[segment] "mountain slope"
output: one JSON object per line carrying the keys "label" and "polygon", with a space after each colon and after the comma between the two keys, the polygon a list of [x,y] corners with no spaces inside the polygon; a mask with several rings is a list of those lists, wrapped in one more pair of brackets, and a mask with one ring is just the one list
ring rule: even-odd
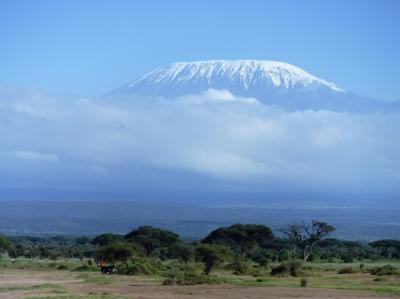
{"label": "mountain slope", "polygon": [[115,95],[134,95],[156,96],[170,98],[192,94],[198,94],[210,89],[227,90],[237,96],[244,97],[254,97],[262,103],[270,105],[276,105],[290,110],[307,109],[317,110],[324,109],[339,111],[361,111],[380,110],[384,108],[381,102],[373,99],[361,97],[346,91],[335,84],[316,77],[297,67],[286,63],[273,61],[241,60],[230,61],[226,60],[214,60],[210,61],[180,62],[158,68],[111,93]]}

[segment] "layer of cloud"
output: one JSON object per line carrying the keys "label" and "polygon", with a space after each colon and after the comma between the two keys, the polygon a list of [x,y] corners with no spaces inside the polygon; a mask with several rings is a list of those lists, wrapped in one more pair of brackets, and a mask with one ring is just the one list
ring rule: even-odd
{"label": "layer of cloud", "polygon": [[174,176],[175,188],[200,185],[204,188],[227,184],[260,190],[285,190],[289,189],[322,190],[343,190],[400,192],[400,143],[399,137],[400,114],[356,114],[325,111],[305,111],[289,112],[259,104],[256,99],[237,98],[228,91],[209,90],[199,95],[191,95],[174,99],[154,99],[133,97],[97,99],[72,99],[54,98],[37,91],[15,92],[0,89],[0,164],[0,177],[4,183],[13,178],[13,184],[34,184],[39,181],[45,184],[76,188],[89,184],[142,188],[144,176],[147,186],[168,187]]}
{"label": "layer of cloud", "polygon": [[18,150],[6,153],[5,154],[7,155],[14,158],[28,160],[42,162],[59,162],[59,158],[55,154],[43,153],[29,151],[23,150]]}

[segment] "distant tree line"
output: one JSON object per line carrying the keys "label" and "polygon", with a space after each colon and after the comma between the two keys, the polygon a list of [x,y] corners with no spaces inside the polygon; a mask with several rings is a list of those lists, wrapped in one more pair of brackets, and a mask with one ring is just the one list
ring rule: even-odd
{"label": "distant tree line", "polygon": [[174,232],[150,226],[142,226],[133,230],[126,235],[110,233],[101,234],[93,238],[61,236],[49,237],[37,237],[27,236],[7,237],[0,234],[0,252],[7,253],[12,258],[20,257],[57,259],[62,258],[75,258],[99,260],[103,260],[107,263],[118,263],[125,265],[127,270],[133,258],[151,258],[155,261],[174,260],[180,261],[184,265],[193,262],[204,263],[204,273],[208,275],[215,266],[228,260],[239,266],[245,261],[262,265],[275,262],[284,262],[298,258],[305,261],[350,262],[361,260],[400,259],[400,240],[381,240],[369,243],[328,238],[334,228],[328,224],[320,221],[314,221],[308,224],[304,223],[295,223],[289,224],[281,229],[283,237],[276,236],[271,229],[266,226],[257,224],[237,224],[216,229],[203,239],[198,241],[190,242],[183,240]]}

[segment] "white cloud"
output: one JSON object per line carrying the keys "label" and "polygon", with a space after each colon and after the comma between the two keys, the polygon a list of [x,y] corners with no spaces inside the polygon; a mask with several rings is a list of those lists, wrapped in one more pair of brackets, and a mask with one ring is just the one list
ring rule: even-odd
{"label": "white cloud", "polygon": [[59,160],[58,156],[54,154],[44,153],[22,150],[17,150],[8,153],[9,156],[20,159],[35,161],[52,162],[59,162]]}
{"label": "white cloud", "polygon": [[222,102],[231,103],[242,103],[254,105],[260,104],[260,102],[254,98],[250,97],[238,97],[232,94],[230,91],[223,89],[222,90],[209,88],[201,93],[197,94],[182,96],[174,100],[183,104],[200,104],[216,102],[224,103]]}
{"label": "white cloud", "polygon": [[[178,172],[197,174],[201,176],[228,182],[251,184],[263,189],[314,188],[323,189],[400,192],[400,142],[399,138],[400,115],[395,113],[387,114],[356,114],[325,111],[305,111],[289,112],[273,107],[257,104],[250,99],[237,98],[227,91],[210,90],[201,95],[193,95],[170,100],[163,99],[117,98],[80,100],[66,99],[54,99],[45,95],[30,97],[25,93],[23,97],[16,96],[0,105],[0,152],[9,153],[8,158],[2,155],[1,160],[0,178],[9,177],[14,158],[46,162],[57,162],[58,171],[42,169],[42,178],[56,177],[61,184],[72,176],[81,183],[94,177],[105,182],[117,182],[128,187],[141,184],[139,178],[148,174],[149,180],[160,186]],[[16,170],[22,174],[25,170],[21,169]],[[183,178],[189,180],[189,175]]]}

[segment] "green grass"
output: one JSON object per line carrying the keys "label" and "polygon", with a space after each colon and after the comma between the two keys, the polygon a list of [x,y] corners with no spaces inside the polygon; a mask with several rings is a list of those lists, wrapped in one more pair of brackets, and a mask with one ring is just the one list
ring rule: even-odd
{"label": "green grass", "polygon": [[65,265],[68,270],[73,270],[85,264],[81,260],[77,259],[58,259],[56,260],[44,259],[18,258],[13,260],[7,259],[2,259],[0,262],[0,268],[21,269],[31,269],[35,270],[35,269],[39,270],[43,269],[52,270],[56,270],[61,265]]}
{"label": "green grass", "polygon": [[[372,275],[367,272],[371,269],[384,266],[389,264],[400,271],[400,261],[380,261],[376,262],[366,261],[359,261],[352,263],[333,263],[311,262],[304,264],[304,269],[298,277],[287,276],[285,277],[276,277],[270,275],[268,269],[264,270],[257,274],[257,277],[250,275],[236,275],[232,274],[233,271],[222,267],[211,272],[211,274],[219,278],[222,282],[233,285],[242,286],[261,286],[266,287],[270,286],[283,287],[300,287],[300,278],[307,277],[307,288],[325,288],[372,292],[396,295],[400,295],[400,275],[388,275],[380,276]],[[70,272],[78,267],[83,265],[82,261],[75,259],[54,261],[33,259],[18,259],[13,262],[3,260],[0,265],[2,267],[20,269],[29,269],[49,272],[54,271],[62,271],[57,269],[57,265],[63,264],[67,266],[69,272],[84,283],[99,284],[108,284],[120,281],[118,275],[103,275],[98,272]],[[44,298],[77,299],[81,298],[106,299],[119,299],[124,297],[108,294],[90,294],[78,296],[65,294],[65,291],[62,286],[55,284],[42,284],[29,287],[6,287],[0,288],[0,292],[6,292],[32,290],[42,288],[48,290],[48,297],[41,297]],[[155,283],[160,285],[166,278],[162,273],[157,275],[139,275],[140,279],[145,280],[150,280]],[[165,262],[163,266],[169,271],[173,270],[178,271],[180,266],[177,263]],[[342,269],[348,267],[352,267],[356,273],[342,274],[337,274],[338,270]],[[200,271],[203,269],[201,264],[194,265]],[[278,265],[274,263],[270,267]]]}
{"label": "green grass", "polygon": [[[297,277],[276,277],[269,275],[258,277],[233,275],[226,272],[215,273],[225,279],[226,283],[241,286],[266,286],[289,287],[300,287],[300,278],[307,277],[308,284],[307,285],[308,288],[322,288],[339,289],[361,291],[368,291],[378,293],[383,293],[395,295],[400,295],[400,275],[393,275],[382,277],[372,275],[366,272],[369,268],[386,265],[389,262],[382,262],[378,263],[364,263],[364,267],[360,269],[359,263],[347,264],[340,263],[336,264],[308,263],[305,265],[307,269],[304,274]],[[350,274],[337,274],[338,269],[351,266],[359,272]],[[390,263],[392,266],[400,268],[400,263]]]}

